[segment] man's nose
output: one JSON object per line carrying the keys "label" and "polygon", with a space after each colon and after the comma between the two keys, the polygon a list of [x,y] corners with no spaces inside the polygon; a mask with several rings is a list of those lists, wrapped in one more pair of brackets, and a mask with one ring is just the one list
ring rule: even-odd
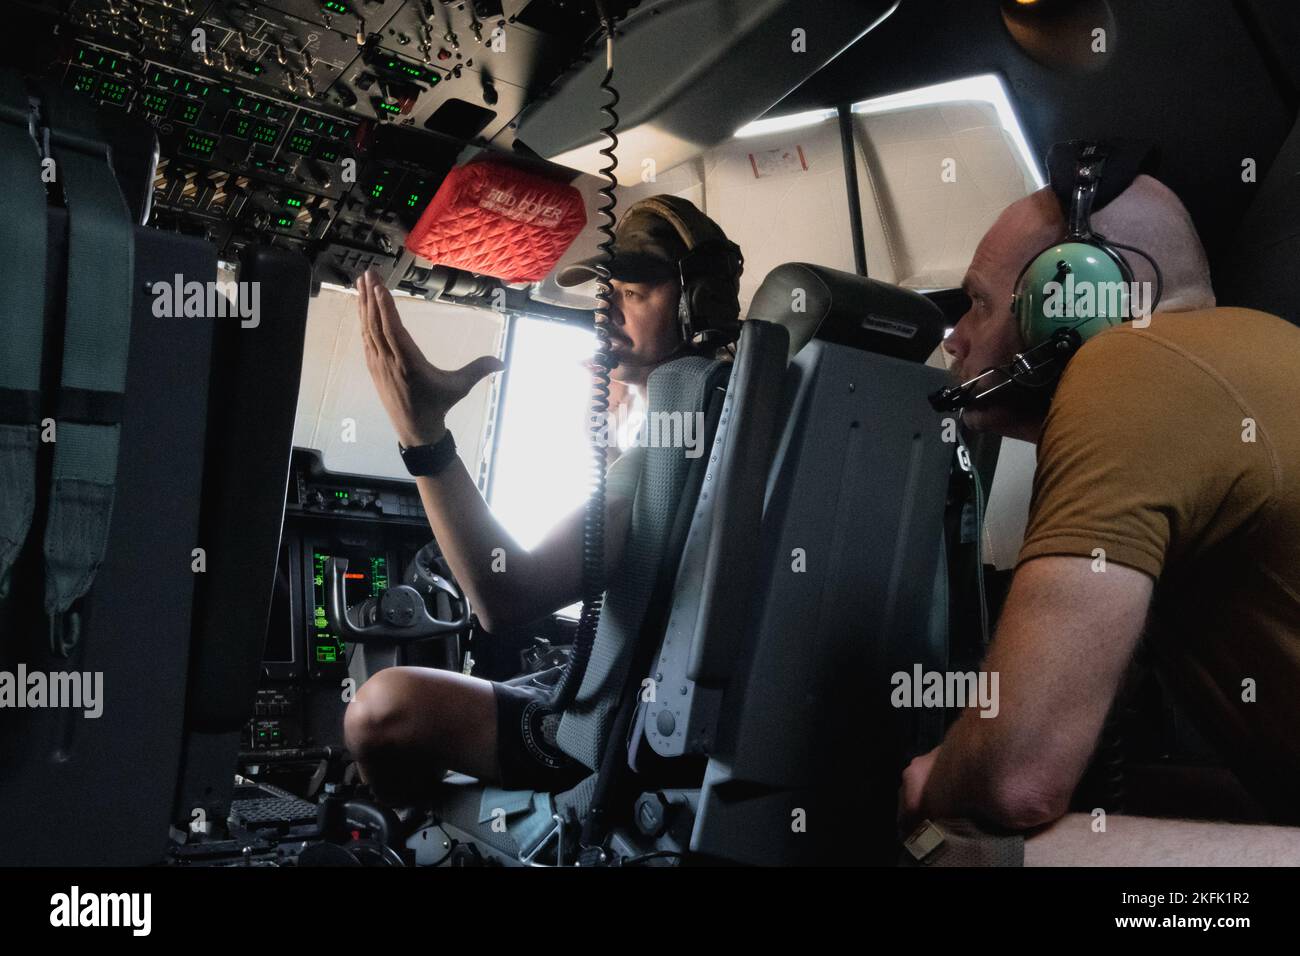
{"label": "man's nose", "polygon": [[942,349],[952,358],[955,363],[960,363],[967,353],[969,346],[966,336],[966,325],[963,318],[957,324],[949,335],[942,341]]}
{"label": "man's nose", "polygon": [[609,308],[607,312],[608,317],[611,324],[621,327],[625,324],[625,320],[621,305],[621,297],[616,290],[610,292],[609,303]]}

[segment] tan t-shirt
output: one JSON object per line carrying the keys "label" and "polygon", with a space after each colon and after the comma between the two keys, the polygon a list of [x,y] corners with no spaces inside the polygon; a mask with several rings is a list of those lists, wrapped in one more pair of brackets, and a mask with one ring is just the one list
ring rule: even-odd
{"label": "tan t-shirt", "polygon": [[1157,580],[1150,643],[1167,678],[1203,729],[1275,815],[1300,816],[1300,330],[1279,318],[1249,309],[1221,308],[1203,311],[1155,314],[1148,328],[1118,327],[1097,335],[1072,359],[1053,398],[1040,444],[1027,532],[1018,562],[1045,555],[1097,557],[1142,571]]}

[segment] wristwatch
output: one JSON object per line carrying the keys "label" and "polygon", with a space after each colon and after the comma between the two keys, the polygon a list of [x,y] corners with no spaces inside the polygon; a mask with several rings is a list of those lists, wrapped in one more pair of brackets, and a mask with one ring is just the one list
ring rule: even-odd
{"label": "wristwatch", "polygon": [[456,446],[451,431],[447,430],[442,438],[437,443],[413,446],[408,449],[399,443],[399,453],[409,473],[414,476],[436,476],[445,470],[456,457]]}

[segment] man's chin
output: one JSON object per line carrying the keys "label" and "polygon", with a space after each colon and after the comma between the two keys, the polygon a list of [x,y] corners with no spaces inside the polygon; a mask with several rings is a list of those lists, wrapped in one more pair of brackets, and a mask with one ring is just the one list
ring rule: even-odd
{"label": "man's chin", "polygon": [[971,431],[982,433],[1000,433],[999,420],[1006,416],[997,409],[967,407],[962,412],[961,420],[964,427]]}
{"label": "man's chin", "polygon": [[1026,436],[1037,433],[1045,416],[1048,396],[1033,394],[1015,395],[1012,401],[1005,400],[987,404],[978,402],[963,409],[961,418],[964,429],[975,432],[1029,440]]}

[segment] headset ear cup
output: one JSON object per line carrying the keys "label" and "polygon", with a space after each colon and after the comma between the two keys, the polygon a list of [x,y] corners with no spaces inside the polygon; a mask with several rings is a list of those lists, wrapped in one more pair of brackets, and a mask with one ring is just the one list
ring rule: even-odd
{"label": "headset ear cup", "polygon": [[692,307],[692,290],[685,285],[680,288],[677,306],[677,318],[679,331],[684,344],[689,346],[697,330],[694,321],[694,311]]}
{"label": "headset ear cup", "polygon": [[1067,241],[1044,250],[1027,264],[1018,281],[1014,298],[1017,324],[1025,349],[1031,349],[1049,340],[1058,331],[1065,328],[1076,330],[1084,341],[1106,328],[1119,323],[1127,316],[1130,272],[1125,264],[1105,247],[1091,242]]}

